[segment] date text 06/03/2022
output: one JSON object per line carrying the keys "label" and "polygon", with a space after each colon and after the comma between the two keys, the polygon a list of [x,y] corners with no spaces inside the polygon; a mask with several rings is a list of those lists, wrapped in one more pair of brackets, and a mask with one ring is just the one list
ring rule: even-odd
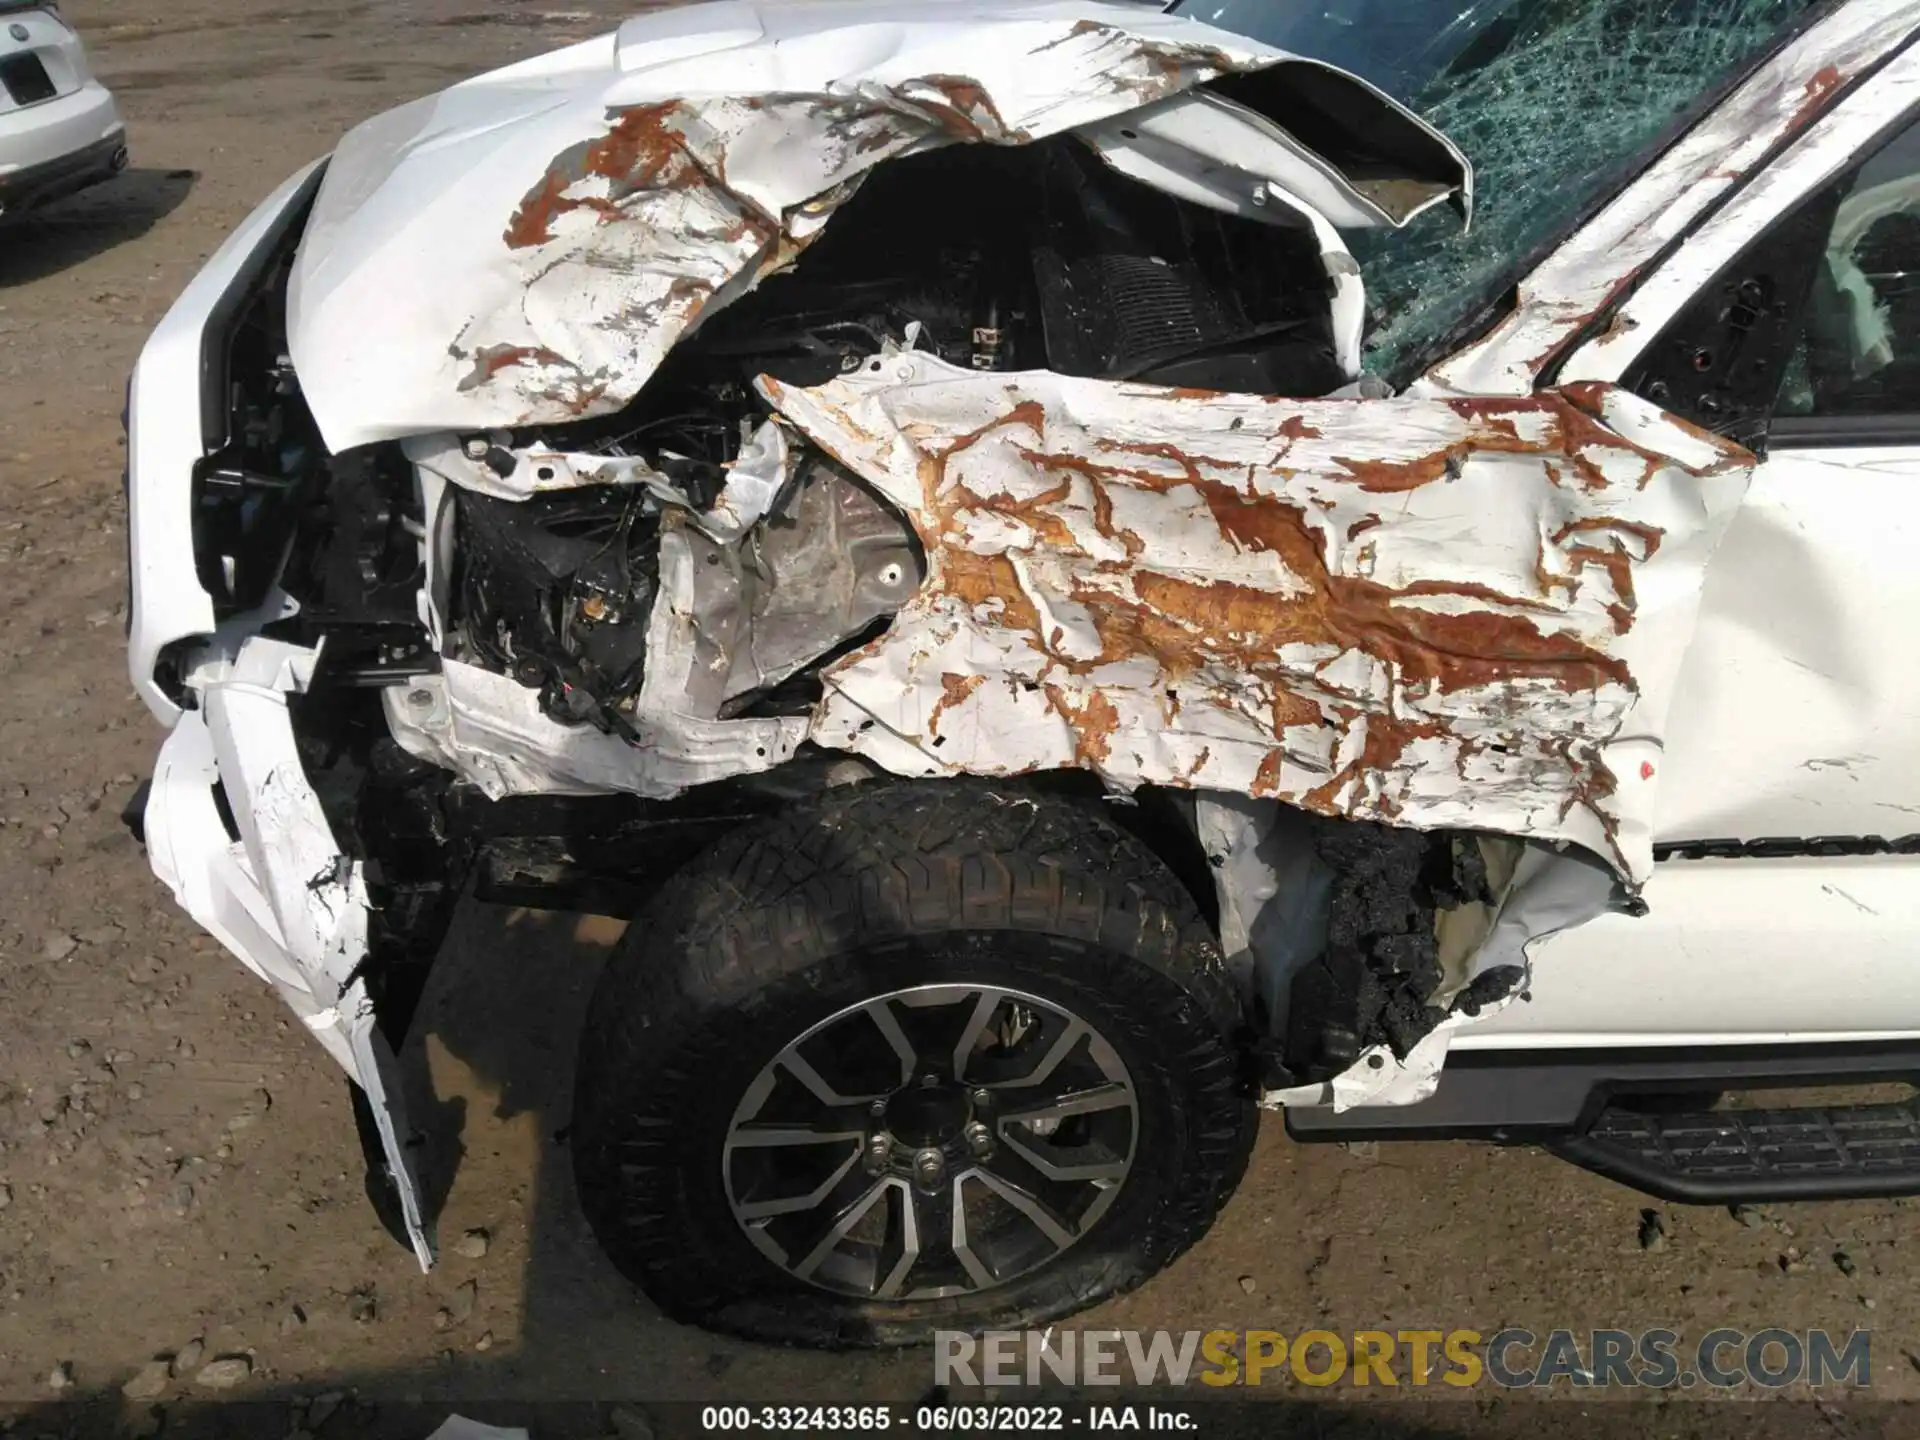
{"label": "date text 06/03/2022", "polygon": [[850,1433],[900,1430],[918,1434],[1004,1432],[1008,1433],[1148,1430],[1167,1433],[1196,1431],[1199,1425],[1188,1411],[1157,1405],[1011,1405],[919,1404],[915,1405],[705,1406],[701,1413],[702,1430],[709,1432]]}

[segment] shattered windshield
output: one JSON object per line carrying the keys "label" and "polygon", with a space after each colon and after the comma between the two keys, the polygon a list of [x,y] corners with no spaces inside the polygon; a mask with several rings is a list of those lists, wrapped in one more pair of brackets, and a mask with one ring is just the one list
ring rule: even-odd
{"label": "shattered windshield", "polygon": [[1431,360],[1434,345],[1517,276],[1518,267],[1626,180],[1645,152],[1684,113],[1743,72],[1819,0],[1204,0],[1180,0],[1174,10],[1358,73],[1400,98],[1460,145],[1475,167],[1475,218],[1470,232],[1449,211],[1430,210],[1402,232],[1372,231],[1349,237],[1365,273],[1370,302],[1367,367],[1399,386]]}

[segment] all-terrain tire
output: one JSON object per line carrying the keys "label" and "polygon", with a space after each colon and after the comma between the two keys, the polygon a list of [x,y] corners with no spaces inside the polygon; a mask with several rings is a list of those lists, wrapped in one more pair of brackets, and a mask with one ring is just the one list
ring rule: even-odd
{"label": "all-terrain tire", "polygon": [[[1257,1116],[1241,1068],[1239,1003],[1212,936],[1182,885],[1157,857],[1088,802],[967,780],[854,785],[735,832],[690,864],[631,926],[600,981],[581,1040],[571,1141],[580,1200],[610,1261],[673,1317],[753,1338],[833,1348],[925,1342],[935,1329],[1022,1328],[1042,1324],[1142,1283],[1201,1237],[1232,1191],[1245,1166]],[[1121,1056],[1138,1091],[1136,1159],[1112,1202],[1076,1243],[1007,1283],[960,1295],[883,1301],[831,1291],[795,1278],[751,1243],[729,1205],[722,1156],[729,1125],[753,1077],[813,1026],[872,997],[924,985],[979,985],[1019,990],[1085,1019]]]}

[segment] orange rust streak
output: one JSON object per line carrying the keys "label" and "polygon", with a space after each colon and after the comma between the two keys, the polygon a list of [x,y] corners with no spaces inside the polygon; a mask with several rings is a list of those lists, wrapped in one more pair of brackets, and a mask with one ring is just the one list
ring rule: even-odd
{"label": "orange rust streak", "polygon": [[[1364,716],[1365,732],[1360,753],[1327,780],[1302,796],[1299,803],[1305,808],[1327,813],[1338,813],[1337,795],[1348,783],[1368,773],[1385,773],[1400,763],[1407,748],[1420,739],[1444,738],[1449,733],[1440,722],[1370,713]],[[1350,727],[1358,717],[1348,716],[1344,723]]]}
{"label": "orange rust streak", "polygon": [[1650,559],[1660,547],[1664,532],[1650,525],[1601,517],[1582,517],[1561,526],[1551,538],[1553,545],[1563,545],[1577,534],[1597,533],[1608,536],[1612,542],[1604,549],[1589,545],[1574,545],[1567,549],[1569,563],[1576,574],[1596,564],[1608,574],[1615,599],[1608,609],[1616,633],[1624,634],[1629,627],[1637,606],[1633,575],[1634,556],[1630,555],[1621,538],[1623,533],[1636,537],[1642,546],[1638,561]]}
{"label": "orange rust streak", "polygon": [[[1366,727],[1357,753],[1298,802],[1332,814],[1345,808],[1337,799],[1352,782],[1392,771],[1416,741],[1444,738],[1472,752],[1472,737],[1455,735],[1441,722],[1326,703],[1300,691],[1309,680],[1277,658],[1289,643],[1369,655],[1392,671],[1399,687],[1446,692],[1532,679],[1572,694],[1635,684],[1624,662],[1575,637],[1543,631],[1529,615],[1478,610],[1453,615],[1402,603],[1413,596],[1456,595],[1507,611],[1546,610],[1539,598],[1514,597],[1477,582],[1419,581],[1400,589],[1330,572],[1321,538],[1299,506],[1267,497],[1251,498],[1203,468],[1238,469],[1153,442],[1103,442],[1102,449],[1172,461],[1180,473],[1150,472],[1030,447],[1005,430],[1045,434],[1047,414],[1031,399],[921,458],[922,506],[914,517],[931,565],[930,587],[972,607],[997,607],[996,625],[1028,634],[1039,652],[1051,652],[1038,611],[1007,555],[978,555],[969,550],[966,511],[996,513],[1031,526],[1054,553],[1082,564],[1066,583],[1069,597],[1087,609],[1100,641],[1099,655],[1084,661],[1049,655],[1050,674],[1083,677],[1115,662],[1146,656],[1170,685],[1186,677],[1233,677],[1215,703],[1241,709],[1258,693],[1276,742],[1293,726]],[[1037,497],[983,496],[949,481],[949,461],[988,440],[1002,445],[1040,473],[1082,477],[1090,485],[1093,522],[1102,535],[1112,534],[1112,483],[1158,491],[1189,485],[1203,498],[1222,536],[1243,550],[1271,552],[1304,586],[1304,593],[1283,596],[1263,589],[1124,565],[1092,565],[1056,509],[1073,491],[1066,477]],[[1626,444],[1569,400],[1544,398],[1463,403],[1474,427],[1470,441],[1456,449],[1554,456],[1575,439],[1617,450]],[[1586,533],[1611,533],[1611,549],[1577,545],[1570,553],[1575,567],[1602,566],[1614,582],[1614,627],[1624,629],[1631,619],[1632,540],[1650,557],[1663,539],[1655,527],[1585,516],[1549,538],[1557,546]],[[1107,694],[1075,692],[1063,679],[1042,689],[1074,736],[1076,765],[1105,766],[1121,716]],[[1591,808],[1611,793],[1613,778],[1570,739],[1557,748]],[[1252,793],[1278,794],[1285,753],[1277,745],[1261,762]],[[944,676],[935,715],[973,692],[978,676]],[[1554,418],[1537,442],[1523,442],[1515,417],[1520,410],[1545,411]],[[1576,581],[1546,574],[1544,549],[1537,567],[1543,596]],[[1407,463],[1444,470],[1449,451]],[[1165,723],[1174,724],[1180,707],[1170,694]],[[1599,472],[1588,461],[1582,478],[1591,485]],[[1640,449],[1648,463],[1671,463]]]}
{"label": "orange rust streak", "polygon": [[[1522,678],[1548,680],[1569,693],[1633,681],[1624,663],[1575,638],[1544,632],[1524,616],[1477,612],[1447,614],[1393,603],[1401,593],[1371,581],[1331,574],[1319,539],[1298,507],[1265,497],[1250,501],[1225,483],[1203,477],[1192,458],[1170,447],[1141,444],[1112,447],[1177,459],[1185,478],[1141,474],[1077,457],[1036,452],[1016,444],[1013,449],[1032,465],[1081,473],[1098,489],[1114,478],[1161,490],[1175,484],[1190,484],[1204,498],[1222,534],[1243,550],[1271,552],[1309,587],[1306,595],[1289,598],[1224,582],[1201,583],[1148,570],[1133,573],[1135,604],[1109,591],[1075,583],[1072,596],[1089,609],[1103,644],[1099,656],[1087,662],[1054,662],[1078,674],[1135,654],[1151,656],[1170,675],[1189,674],[1211,664],[1228,664],[1247,674],[1273,676],[1276,649],[1292,642],[1362,650],[1393,666],[1405,681],[1450,691]],[[1034,527],[1063,555],[1080,554],[1067,526],[1046,527],[1047,506],[1066,496],[1064,485],[1030,500],[978,496],[962,487],[944,490],[945,465],[953,455],[1017,424],[1041,434],[1046,416],[1038,402],[1028,401],[956,441],[924,468],[921,484],[932,524],[921,539],[938,554],[947,587],[970,604],[1003,601],[1003,622],[1029,630],[1041,651],[1051,651],[1035,610],[1006,557],[979,557],[964,549],[964,525],[954,513],[965,508],[1002,514]],[[1457,594],[1522,609],[1530,604],[1477,585],[1426,582],[1404,594]],[[1515,433],[1488,429],[1492,449],[1519,447]],[[1502,402],[1502,407],[1527,408],[1529,402]]]}
{"label": "orange rust streak", "polygon": [[[1608,483],[1602,473],[1578,453],[1582,442],[1619,446],[1626,443],[1554,394],[1509,399],[1460,398],[1447,402],[1452,411],[1472,427],[1467,435],[1441,449],[1403,461],[1338,458],[1359,486],[1370,493],[1397,493],[1415,489],[1455,473],[1477,454],[1502,453],[1568,459],[1580,472],[1589,489]],[[1551,423],[1542,441],[1528,441],[1521,436],[1516,417],[1522,413],[1546,415]]]}
{"label": "orange rust streak", "polygon": [[1563,544],[1576,534],[1591,533],[1622,533],[1631,535],[1640,541],[1643,548],[1641,560],[1651,559],[1658,550],[1664,537],[1664,532],[1657,527],[1641,522],[1635,522],[1603,516],[1591,516],[1574,519],[1559,527],[1551,538],[1555,545]]}
{"label": "orange rust streak", "polygon": [[1076,763],[1086,768],[1098,768],[1109,759],[1112,738],[1120,722],[1119,713],[1107,697],[1097,691],[1091,692],[1076,710],[1071,697],[1058,685],[1048,684],[1042,687],[1048,703],[1067,723],[1074,737]]}
{"label": "orange rust streak", "polygon": [[999,430],[1016,426],[1025,426],[1033,430],[1036,435],[1044,434],[1045,410],[1039,401],[1025,401],[1014,406],[1007,414],[957,438],[939,454],[942,461],[969,448]]}
{"label": "orange rust streak", "polygon": [[1787,124],[1790,131],[1799,131],[1823,108],[1829,96],[1844,83],[1844,77],[1836,65],[1828,64],[1810,76],[1804,87],[1802,100]]}
{"label": "orange rust streak", "polygon": [[[683,136],[669,123],[682,112],[682,102],[675,100],[633,106],[618,112],[607,134],[558,156],[538,185],[525,196],[509,223],[503,238],[510,249],[525,249],[547,243],[553,238],[552,225],[559,216],[582,208],[596,212],[605,220],[622,213],[618,202],[633,194],[657,188],[684,188],[705,177],[686,150]],[[569,199],[564,192],[590,175],[613,182],[614,198]]]}
{"label": "orange rust streak", "polygon": [[[944,546],[938,552],[938,578],[943,589],[967,605],[975,607],[1000,603],[1000,624],[1040,635],[1041,621],[1037,610],[1021,585],[1010,561],[1004,556],[980,556],[956,547]],[[922,536],[930,551],[938,539]]]}
{"label": "orange rust streak", "polygon": [[955,485],[943,501],[950,511],[983,510],[1028,524],[1049,545],[1070,551],[1078,549],[1070,528],[1059,514],[1048,508],[1068,499],[1071,489],[1070,481],[1062,481],[1045,492],[1020,500],[1003,494],[989,498],[981,496],[963,484]]}
{"label": "orange rust streak", "polygon": [[894,89],[910,91],[917,87],[933,89],[944,98],[944,105],[917,99],[913,102],[951,138],[964,142],[982,142],[1009,135],[1009,130],[996,104],[984,86],[968,77],[936,74],[922,77]]}
{"label": "orange rust streak", "polygon": [[928,723],[929,734],[938,737],[940,718],[947,709],[964,703],[985,680],[985,676],[977,674],[961,675],[944,672],[941,677],[942,695],[929,714]]}
{"label": "orange rust streak", "polygon": [[[1197,482],[1205,478],[1201,472],[1203,467],[1217,471],[1237,472],[1243,468],[1241,462],[1230,462],[1203,455],[1190,454],[1167,442],[1123,442],[1101,441],[1100,449],[1169,460],[1180,467],[1187,479]],[[1122,475],[1135,475],[1141,472],[1121,470]],[[1164,478],[1156,476],[1163,486],[1166,482]]]}
{"label": "orange rust streak", "polygon": [[473,354],[474,368],[466,383],[478,383],[492,378],[505,369],[526,365],[568,365],[567,361],[555,352],[545,347],[500,345],[487,347]]}
{"label": "orange rust streak", "polygon": [[551,241],[551,222],[564,191],[571,182],[563,176],[549,172],[535,189],[524,198],[511,219],[503,237],[509,249],[533,248]]}
{"label": "orange rust streak", "polygon": [[1268,751],[1262,758],[1250,787],[1250,794],[1256,798],[1265,798],[1279,793],[1284,751],[1276,748]]}

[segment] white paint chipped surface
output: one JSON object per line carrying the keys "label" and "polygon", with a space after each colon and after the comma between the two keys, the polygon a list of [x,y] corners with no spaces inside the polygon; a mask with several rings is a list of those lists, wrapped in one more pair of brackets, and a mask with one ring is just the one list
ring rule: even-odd
{"label": "white paint chipped surface", "polygon": [[762,384],[783,416],[908,512],[928,552],[929,579],[884,637],[831,667],[812,737],[903,774],[1015,774],[1077,765],[1121,787],[1151,782],[1277,797],[1319,812],[1421,827],[1480,828],[1586,845],[1637,882],[1649,873],[1657,729],[1710,554],[1743,493],[1752,457],[1621,392],[1590,386],[1523,400],[1275,400],[1031,374],[983,375],[902,353],[810,391]]}

